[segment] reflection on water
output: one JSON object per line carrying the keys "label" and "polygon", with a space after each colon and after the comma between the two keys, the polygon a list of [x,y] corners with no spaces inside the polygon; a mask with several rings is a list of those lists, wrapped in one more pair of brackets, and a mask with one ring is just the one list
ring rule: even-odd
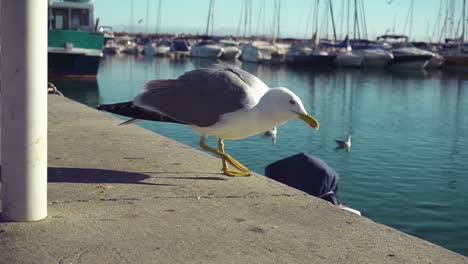
{"label": "reflection on water", "polygon": [[[307,110],[319,119],[322,128],[318,131],[314,131],[300,121],[291,121],[278,128],[278,143],[274,145],[258,136],[236,141],[226,141],[226,151],[256,172],[263,173],[266,165],[279,159],[302,152],[314,155],[324,160],[341,175],[339,198],[359,210],[372,219],[464,254],[468,256],[468,222],[468,191],[468,140],[467,77],[465,73],[450,73],[438,71],[401,71],[395,70],[325,69],[292,68],[281,65],[261,65],[237,62],[237,66],[258,76],[270,86],[284,86],[290,88],[302,99]],[[146,80],[176,78],[188,70],[223,63],[217,60],[197,59],[179,59],[133,57],[124,55],[105,58],[100,67],[98,79],[99,90],[95,84],[93,92],[88,89],[67,89],[56,83],[57,87],[68,96],[92,106],[102,103],[109,103],[132,100]],[[141,126],[197,148],[198,138],[189,128],[180,125],[151,122],[140,122]],[[353,137],[353,146],[350,152],[336,149],[335,138],[345,138],[349,133]],[[211,139],[208,144],[215,144],[215,140]]]}
{"label": "reflection on water", "polygon": [[65,96],[74,100],[90,106],[96,106],[99,102],[99,95],[98,84],[97,80],[79,80],[57,79],[49,79],[49,82],[52,82],[56,86],[58,90],[62,92]]}

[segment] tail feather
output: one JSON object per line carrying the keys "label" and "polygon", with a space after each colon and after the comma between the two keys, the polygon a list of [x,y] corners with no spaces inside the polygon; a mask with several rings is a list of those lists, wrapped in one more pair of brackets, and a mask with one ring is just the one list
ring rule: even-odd
{"label": "tail feather", "polygon": [[127,121],[121,124],[128,124],[142,120],[146,120],[164,122],[168,122],[185,124],[162,114],[155,112],[149,111],[139,107],[135,106],[132,101],[128,101],[130,102],[125,102],[113,104],[106,104],[97,106],[96,109],[132,118],[132,119]]}

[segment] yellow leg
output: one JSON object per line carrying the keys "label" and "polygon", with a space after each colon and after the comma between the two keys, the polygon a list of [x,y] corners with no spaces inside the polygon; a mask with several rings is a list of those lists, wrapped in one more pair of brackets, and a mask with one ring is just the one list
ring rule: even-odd
{"label": "yellow leg", "polygon": [[241,164],[241,163],[234,159],[229,155],[224,153],[224,147],[221,140],[221,145],[218,140],[219,147],[220,146],[222,146],[222,152],[214,149],[206,145],[206,137],[202,137],[199,143],[200,147],[222,158],[223,164],[223,173],[229,176],[248,176],[248,174],[246,175],[233,175],[238,173],[233,173],[229,174],[229,169],[228,171],[227,164],[224,167],[226,161],[230,163],[235,167],[244,172],[246,172],[251,171],[246,167]]}
{"label": "yellow leg", "polygon": [[[250,174],[246,171],[237,172],[237,171],[230,170],[227,164],[227,160],[226,159],[222,157],[223,171],[224,174],[226,175],[235,177],[236,176],[250,176]],[[218,147],[220,152],[224,154],[225,154],[224,147],[224,143],[222,138],[219,138],[218,141]],[[244,167],[242,164],[238,163]],[[238,169],[240,169],[239,167]]]}
{"label": "yellow leg", "polygon": [[[223,139],[218,139],[218,146],[219,150],[221,153],[225,153],[224,150],[224,144],[222,140]],[[223,168],[223,172],[229,170],[229,166],[228,168],[227,162],[225,158],[221,157],[222,161]]]}

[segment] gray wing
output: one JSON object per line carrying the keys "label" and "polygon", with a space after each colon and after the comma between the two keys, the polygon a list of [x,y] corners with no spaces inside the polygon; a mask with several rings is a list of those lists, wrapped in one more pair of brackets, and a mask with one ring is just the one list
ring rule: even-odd
{"label": "gray wing", "polygon": [[251,87],[264,93],[269,87],[258,78],[255,76],[247,72],[232,65],[224,65],[226,64],[219,65],[219,64],[215,66],[225,71],[229,71],[235,74],[242,80]]}
{"label": "gray wing", "polygon": [[229,70],[216,68],[214,69],[199,69],[188,72],[181,76],[176,80],[155,80],[147,82],[143,89],[133,102],[136,106],[166,115],[180,122],[194,125],[202,127],[210,126],[218,122],[221,115],[227,113],[246,107],[246,98],[250,97],[249,93],[250,87],[239,75]]}

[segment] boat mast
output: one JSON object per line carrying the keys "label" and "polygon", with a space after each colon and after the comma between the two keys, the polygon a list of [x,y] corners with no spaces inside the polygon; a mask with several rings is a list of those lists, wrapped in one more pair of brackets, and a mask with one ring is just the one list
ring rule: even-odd
{"label": "boat mast", "polygon": [[[237,36],[241,35],[240,34],[241,24],[242,20],[242,16],[244,12],[245,0],[243,0],[241,5],[241,9],[239,19],[237,30]],[[245,34],[242,36],[245,37]]]}
{"label": "boat mast", "polygon": [[462,29],[461,42],[462,47],[464,42],[465,26],[466,22],[465,18],[466,8],[466,0],[463,0],[463,4],[462,19]]}
{"label": "boat mast", "polygon": [[213,22],[214,4],[214,0],[210,0],[208,13],[206,29],[206,33],[204,34],[209,35],[210,33],[210,25],[211,27],[211,34],[213,34]]}
{"label": "boat mast", "polygon": [[134,17],[133,19],[134,13],[133,15],[134,11],[134,1],[132,0],[130,2],[131,6],[130,7],[130,17],[129,28],[129,32],[130,34],[133,30],[133,21]]}
{"label": "boat mast", "polygon": [[340,25],[340,30],[339,34],[340,32],[339,38],[342,39],[343,39],[343,31],[344,15],[344,6],[345,0],[342,0],[341,5],[342,3],[341,7],[340,18],[341,16]]}
{"label": "boat mast", "polygon": [[366,18],[364,5],[364,1],[362,0],[361,3],[360,8],[361,6],[361,21],[362,25],[363,37],[364,39],[368,39],[367,23]]}
{"label": "boat mast", "polygon": [[315,13],[314,15],[315,23],[314,28],[315,26],[315,33],[318,39],[318,23],[320,2],[320,0],[317,0],[316,3]]}
{"label": "boat mast", "polygon": [[412,0],[411,3],[410,19],[409,28],[409,33],[408,37],[411,38],[412,32],[413,19],[414,7],[414,0]]}
{"label": "boat mast", "polygon": [[334,39],[335,43],[337,42],[337,38],[335,24],[333,10],[332,4],[332,0],[329,0],[329,1],[331,16],[333,31],[334,35]]}
{"label": "boat mast", "polygon": [[352,0],[347,0],[347,35],[349,38],[350,28],[350,1]]}
{"label": "boat mast", "polygon": [[356,31],[358,35],[357,37],[360,38],[360,32],[358,18],[358,14],[357,7],[358,9],[357,0],[354,1],[355,6],[354,11],[354,27],[353,38],[356,39]]}
{"label": "boat mast", "polygon": [[252,4],[252,0],[246,0],[245,13],[245,18],[244,23],[245,21],[244,28],[244,35],[247,34],[250,36],[251,36],[251,22]]}
{"label": "boat mast", "polygon": [[160,32],[161,23],[161,12],[162,0],[158,0],[158,7],[156,19],[156,34],[157,36]]}
{"label": "boat mast", "polygon": [[149,13],[150,0],[147,0],[146,9],[146,22],[145,31],[147,35],[149,33],[148,29]]}
{"label": "boat mast", "polygon": [[277,15],[277,38],[281,37],[280,36],[280,25],[281,9],[281,0],[278,0]]}

